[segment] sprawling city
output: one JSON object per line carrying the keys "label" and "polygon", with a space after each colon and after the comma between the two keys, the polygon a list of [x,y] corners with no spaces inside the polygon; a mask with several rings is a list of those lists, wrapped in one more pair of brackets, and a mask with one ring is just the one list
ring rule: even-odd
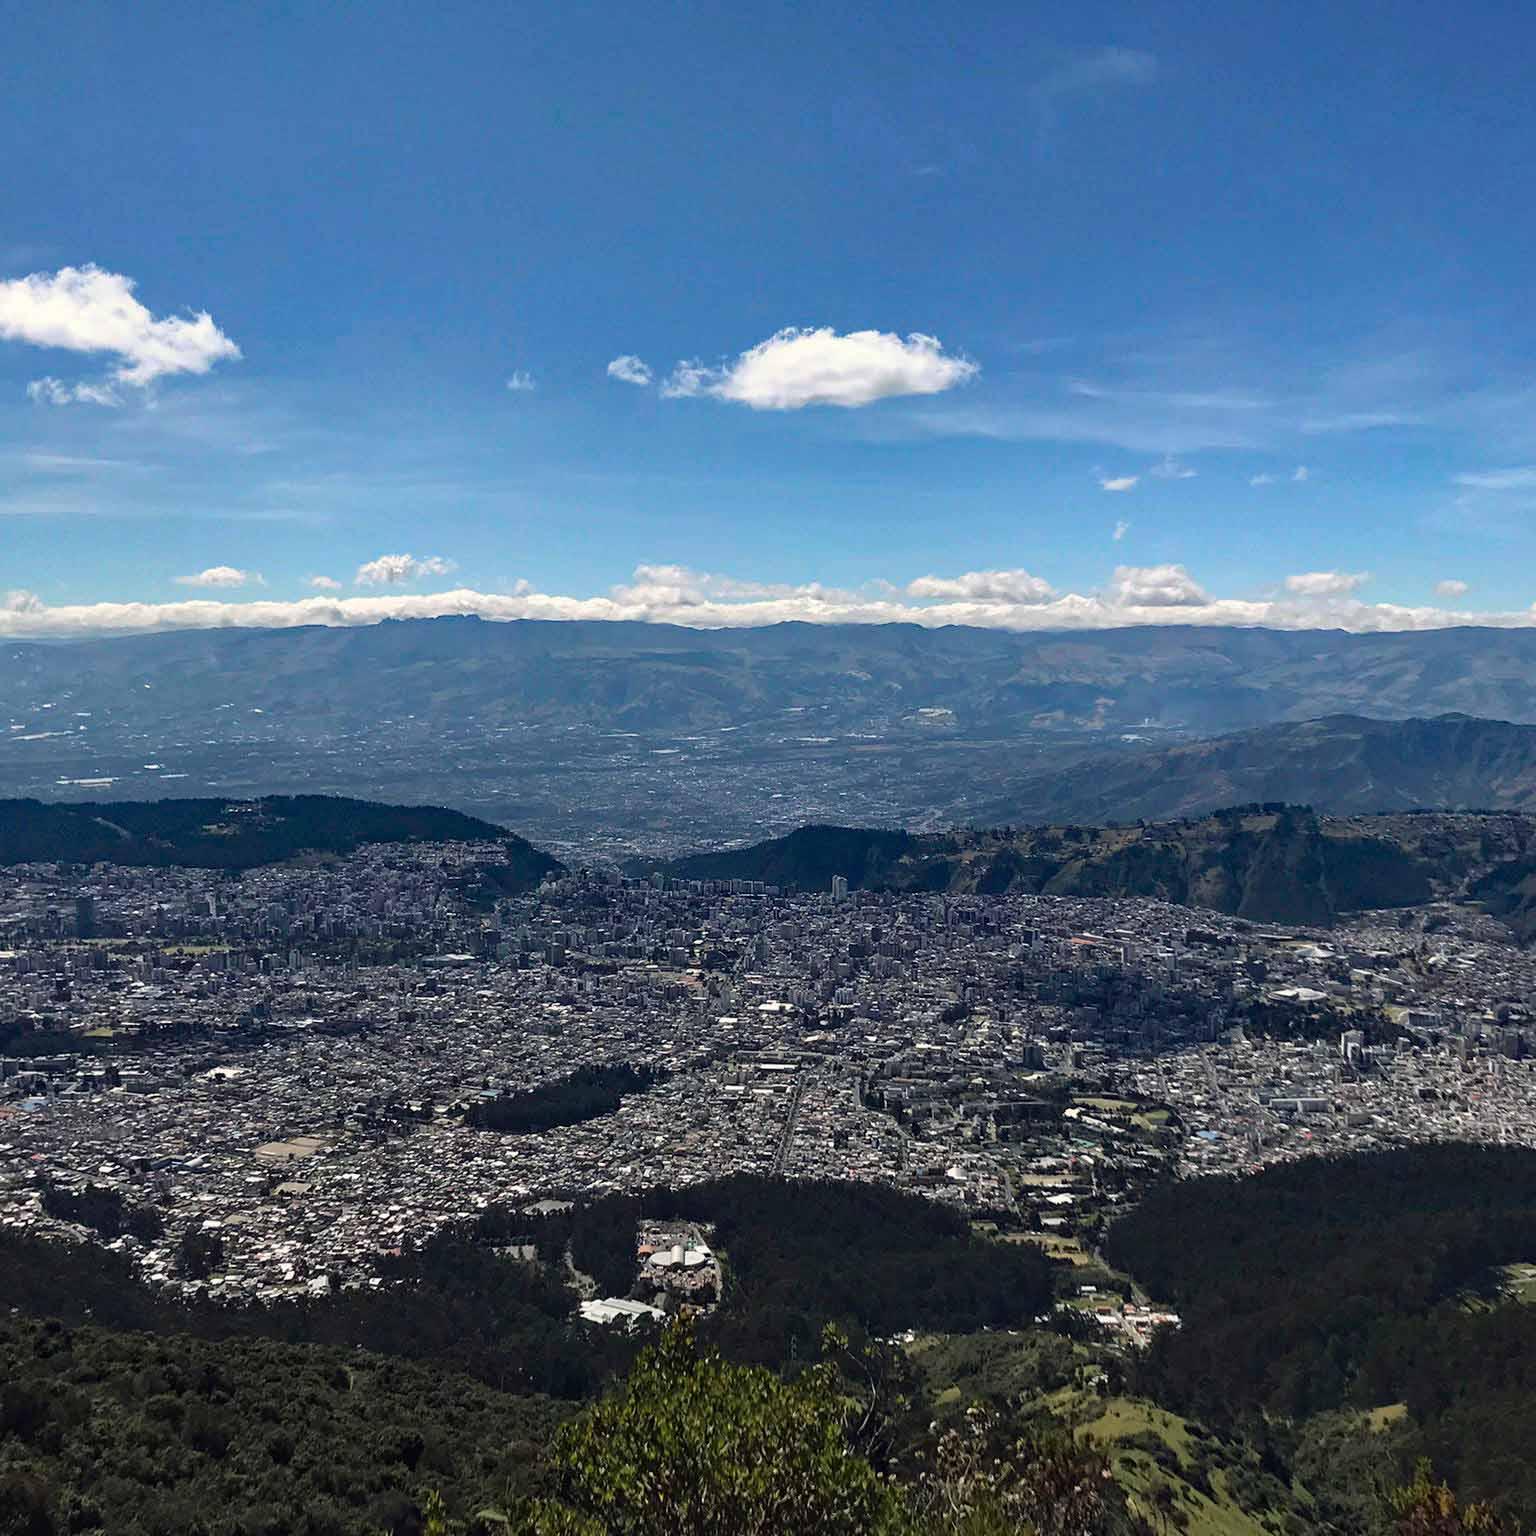
{"label": "sprawling city", "polygon": [[[245,872],[26,864],[0,872],[0,1029],[28,1049],[0,1061],[0,1221],[17,1228],[87,1234],[58,1213],[57,1191],[109,1190],[154,1215],[154,1237],[115,1237],[153,1283],[245,1299],[377,1282],[373,1259],[493,1205],[576,1199],[744,1173],[882,1182],[1018,1228],[1051,1245],[1096,1233],[1116,1207],[1165,1173],[1239,1173],[1299,1157],[1457,1138],[1536,1147],[1536,958],[1490,918],[1436,908],[1360,915],[1326,932],[1262,925],[1153,901],[889,894],[848,889],[792,893],[758,884],[562,872],[523,896],[472,900],[468,879],[505,856],[496,843],[375,844],[349,857]],[[479,1125],[475,1108],[620,1063],[647,1075],[601,1114],[513,1135]],[[187,1232],[217,1232],[223,1260],[215,1272],[189,1280],[176,1261]]]}

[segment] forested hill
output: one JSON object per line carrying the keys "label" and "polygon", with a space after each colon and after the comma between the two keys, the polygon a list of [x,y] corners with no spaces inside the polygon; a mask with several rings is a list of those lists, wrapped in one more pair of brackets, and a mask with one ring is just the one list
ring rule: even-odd
{"label": "forested hill", "polygon": [[0,800],[0,866],[39,861],[185,866],[242,870],[311,853],[347,854],[368,843],[391,842],[495,841],[503,845],[516,882],[531,886],[561,866],[557,860],[501,827],[451,810],[422,806],[399,806],[331,796],[275,796],[256,800],[192,799],[59,805],[30,800]]}
{"label": "forested hill", "polygon": [[1410,906],[1463,892],[1467,881],[1536,854],[1536,819],[1515,815],[1408,814],[1389,817],[1323,818],[1305,807],[1249,806],[1221,811],[1199,819],[1125,826],[1042,826],[911,834],[886,830],[815,826],[745,848],[676,860],[660,866],[665,873],[683,879],[750,879],[802,890],[827,890],[834,874],[846,875],[851,888],[991,894],[1024,893],[1082,897],[1144,897],[1208,908],[1261,921],[1326,925],[1343,911]]}
{"label": "forested hill", "polygon": [[749,879],[800,890],[827,890],[834,875],[846,876],[853,888],[881,888],[903,862],[921,853],[925,839],[903,831],[810,824],[784,836],[743,848],[697,854],[678,859],[663,866],[665,873],[684,879]]}
{"label": "forested hill", "polygon": [[1297,1160],[1246,1178],[1184,1179],[1161,1188],[1109,1228],[1105,1255],[1183,1315],[1183,1328],[1162,1334],[1141,1365],[1139,1389],[1187,1412],[1208,1412],[1217,1423],[1263,1412],[1295,1421],[1337,1410],[1403,1403],[1424,1451],[1464,1495],[1493,1499],[1527,1522],[1536,1511],[1536,1461],[1531,1456],[1530,1407],[1536,1386],[1536,1309],[1520,1300],[1505,1266],[1526,1267],[1536,1255],[1536,1150],[1448,1144]]}

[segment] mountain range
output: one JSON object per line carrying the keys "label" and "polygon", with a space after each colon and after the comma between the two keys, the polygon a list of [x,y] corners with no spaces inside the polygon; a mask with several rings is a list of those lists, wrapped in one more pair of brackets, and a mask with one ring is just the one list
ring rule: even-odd
{"label": "mountain range", "polygon": [[1536,629],[1461,628],[1376,634],[1171,626],[1065,633],[1021,633],[955,626],[786,624],[726,631],[601,621],[491,621],[452,616],[357,627],[188,631],[67,643],[7,642],[0,680],[0,714],[27,721],[43,706],[142,727],[219,724],[212,712],[261,710],[293,723],[355,728],[407,715],[444,724],[555,724],[656,731],[742,724],[788,708],[816,713],[822,726],[855,728],[908,717],[969,732],[1054,728],[1133,729],[1149,722],[1205,734],[1346,711],[1398,718],[1451,712],[1536,723]]}

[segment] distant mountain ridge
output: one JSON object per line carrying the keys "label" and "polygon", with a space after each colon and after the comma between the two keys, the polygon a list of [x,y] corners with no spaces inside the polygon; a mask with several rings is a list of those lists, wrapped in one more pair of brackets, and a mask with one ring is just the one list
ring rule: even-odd
{"label": "distant mountain ridge", "polygon": [[[1409,907],[1463,891],[1467,880],[1497,869],[1516,870],[1536,856],[1536,819],[1514,816],[1405,815],[1394,817],[1326,818],[1304,807],[1254,806],[1229,809],[1201,819],[1117,827],[1051,826],[925,834],[814,826],[746,848],[673,860],[658,867],[679,879],[751,879],[803,890],[828,890],[832,872],[847,876],[851,887],[890,891],[1145,898],[1207,908],[1260,921],[1322,926],[1353,909]],[[1533,893],[1521,888],[1498,894],[1507,914],[1516,914]]]}
{"label": "distant mountain ridge", "polygon": [[1536,810],[1536,726],[1453,714],[1395,721],[1338,714],[1305,721],[1282,723],[1171,747],[1087,758],[1064,770],[1034,775],[1010,787],[977,814],[982,821],[1098,822],[1197,816],[1228,805],[1252,802],[1305,803],[1332,814],[1366,814],[1414,808]]}
{"label": "distant mountain ridge", "polygon": [[558,861],[502,827],[450,810],[419,806],[394,806],[330,796],[273,797],[255,800],[197,799],[53,805],[31,800],[0,800],[0,866],[32,862],[56,862],[247,869],[311,853],[347,854],[369,843],[429,841],[496,841],[505,848],[510,872],[502,879],[521,889],[536,886],[543,875],[563,868]]}
{"label": "distant mountain ridge", "polygon": [[970,732],[1065,726],[1131,730],[1148,722],[1211,733],[1348,711],[1400,717],[1457,713],[1536,723],[1536,629],[1461,628],[1388,634],[1171,626],[1076,632],[1017,632],[956,626],[787,624],[727,630],[609,621],[488,621],[466,617],[392,621],[362,627],[186,631],[68,643],[6,642],[0,712],[22,721],[49,703],[70,714],[154,731],[194,721],[202,732],[257,709],[281,720],[354,729],[409,714],[419,720],[480,725],[579,724],[606,729],[677,730],[742,723],[791,708],[820,713],[824,725],[853,727],[928,710]]}

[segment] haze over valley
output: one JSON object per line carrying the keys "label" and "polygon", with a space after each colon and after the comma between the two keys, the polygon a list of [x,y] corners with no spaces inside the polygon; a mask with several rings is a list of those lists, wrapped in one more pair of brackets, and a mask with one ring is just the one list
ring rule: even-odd
{"label": "haze over valley", "polygon": [[[674,855],[785,831],[809,821],[930,828],[963,823],[1102,821],[1195,814],[1250,800],[1285,800],[1343,813],[1440,807],[1526,809],[1536,780],[1536,631],[1467,629],[1373,635],[1168,627],[1063,635],[889,626],[790,625],[722,632],[654,625],[440,618],[349,629],[201,631],[62,644],[9,643],[0,680],[0,793],[49,799],[326,793],[443,804],[505,824],[557,852],[601,859]],[[1436,719],[1452,712],[1489,721]]]}

